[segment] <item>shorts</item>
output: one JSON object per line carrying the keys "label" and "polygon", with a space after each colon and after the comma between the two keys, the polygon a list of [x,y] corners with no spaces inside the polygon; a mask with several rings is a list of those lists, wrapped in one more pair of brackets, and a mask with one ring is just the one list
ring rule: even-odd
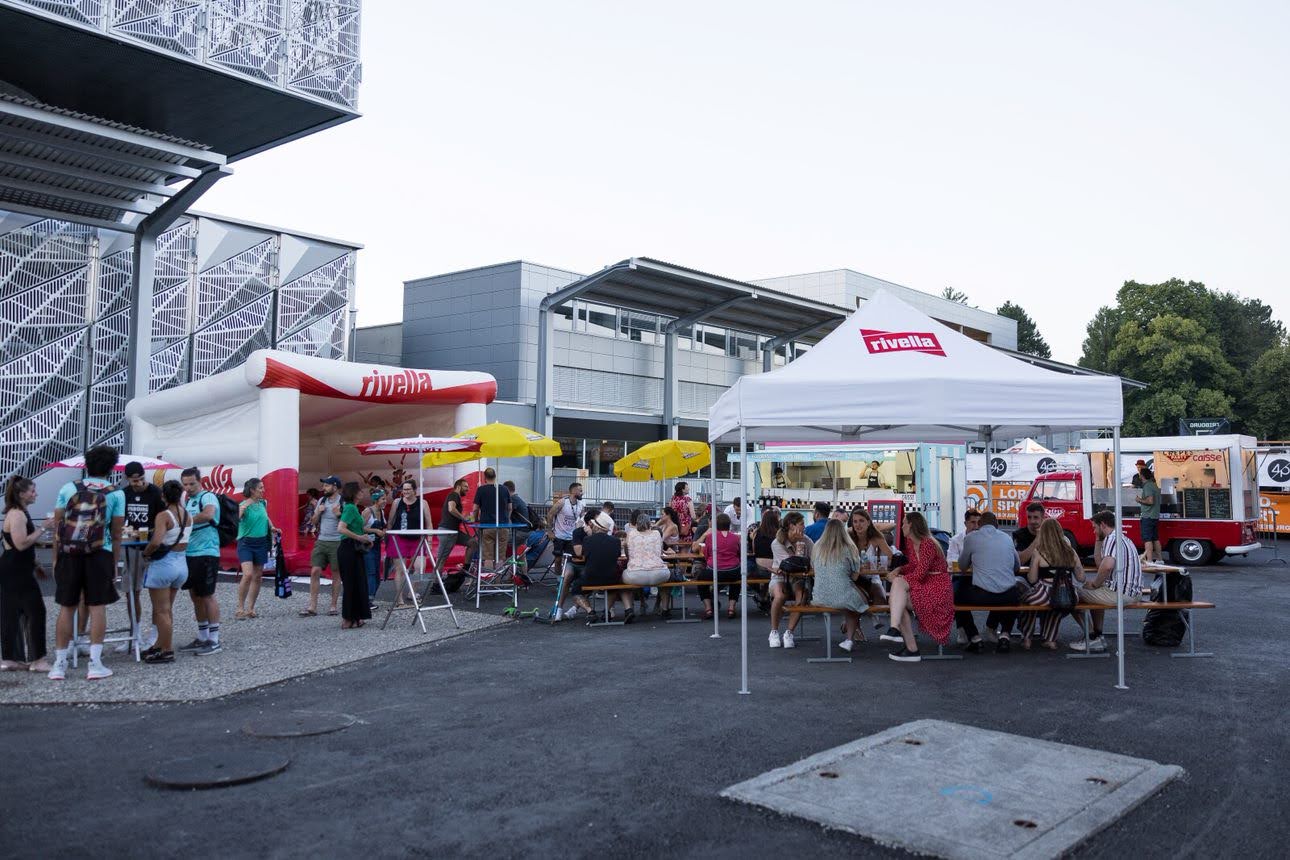
{"label": "shorts", "polygon": [[83,597],[87,606],[103,606],[116,602],[119,598],[114,582],[115,576],[115,559],[110,551],[100,550],[87,555],[60,554],[55,571],[55,600],[60,606],[71,607],[79,606]]}
{"label": "shorts", "polygon": [[389,539],[391,552],[399,558],[409,561],[419,557],[426,557],[421,538],[409,536],[391,535]]}
{"label": "shorts", "polygon": [[1144,542],[1153,542],[1159,540],[1159,520],[1156,518],[1142,518],[1140,521],[1141,537]]}
{"label": "shorts", "polygon": [[1076,587],[1080,603],[1105,605],[1113,607],[1117,605],[1117,591],[1105,586],[1094,589],[1081,587]]}
{"label": "shorts", "polygon": [[143,586],[150,589],[173,588],[182,588],[188,577],[187,558],[181,553],[170,552],[158,560],[150,562],[147,566],[143,578]]}
{"label": "shorts", "polygon": [[239,538],[237,542],[237,555],[239,562],[244,563],[248,562],[262,566],[267,563],[269,550],[269,539],[266,535],[262,537],[247,537]]}
{"label": "shorts", "polygon": [[340,541],[331,541],[317,540],[314,544],[310,557],[311,567],[320,569],[329,568],[333,574],[339,574],[339,549]]}
{"label": "shorts", "polygon": [[563,539],[557,537],[553,539],[553,549],[554,557],[558,559],[565,555],[573,556],[573,549],[574,545],[572,539]]}
{"label": "shorts", "polygon": [[218,575],[218,556],[186,556],[188,577],[183,587],[196,597],[211,597],[215,592]]}

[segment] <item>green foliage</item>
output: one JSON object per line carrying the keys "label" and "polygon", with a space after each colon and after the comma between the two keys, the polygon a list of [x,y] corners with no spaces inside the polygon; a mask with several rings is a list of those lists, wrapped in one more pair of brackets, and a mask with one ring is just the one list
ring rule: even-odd
{"label": "green foliage", "polygon": [[1278,372],[1284,380],[1288,365],[1277,356],[1285,351],[1285,331],[1281,323],[1273,319],[1271,307],[1258,300],[1212,291],[1199,282],[1174,279],[1156,285],[1127,281],[1118,292],[1116,306],[1101,308],[1087,326],[1080,365],[1149,383],[1150,389],[1126,393],[1126,432],[1136,435],[1174,434],[1179,417],[1229,417],[1237,429],[1268,437],[1275,427],[1290,433],[1284,395],[1278,393],[1275,382]]}
{"label": "green foliage", "polygon": [[950,301],[967,305],[969,298],[966,293],[949,286],[946,286],[941,292],[940,297]]}
{"label": "green foliage", "polygon": [[1249,430],[1262,439],[1279,440],[1290,439],[1290,395],[1286,392],[1290,382],[1290,346],[1282,343],[1261,354],[1255,362],[1250,372],[1247,403]]}
{"label": "green foliage", "polygon": [[1018,351],[1044,358],[1051,358],[1051,350],[1046,341],[1039,332],[1035,322],[1022,307],[1008,300],[997,309],[997,314],[1017,321],[1018,345]]}

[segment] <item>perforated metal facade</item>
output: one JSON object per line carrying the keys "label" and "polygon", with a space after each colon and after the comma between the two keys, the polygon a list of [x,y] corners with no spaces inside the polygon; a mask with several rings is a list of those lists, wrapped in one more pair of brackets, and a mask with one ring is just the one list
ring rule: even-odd
{"label": "perforated metal facade", "polygon": [[[66,222],[0,213],[0,399],[0,474],[35,474],[50,462],[100,442],[122,444],[130,332],[129,291],[133,262],[128,237]],[[254,349],[271,346],[305,354],[339,358],[346,356],[356,247],[203,216],[185,218],[160,237],[156,256],[152,329],[150,333],[151,390],[159,390],[235,367]]]}

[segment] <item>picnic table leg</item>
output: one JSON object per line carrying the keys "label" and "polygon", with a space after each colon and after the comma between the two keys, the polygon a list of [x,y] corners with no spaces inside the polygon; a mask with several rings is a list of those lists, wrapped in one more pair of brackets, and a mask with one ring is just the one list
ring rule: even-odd
{"label": "picnic table leg", "polygon": [[1188,630],[1188,641],[1189,647],[1187,651],[1179,651],[1171,652],[1170,656],[1178,658],[1201,658],[1214,656],[1213,652],[1197,652],[1195,648],[1194,633],[1194,624],[1195,610],[1184,610],[1186,615]]}
{"label": "picnic table leg", "polygon": [[832,652],[831,617],[831,613],[822,613],[821,617],[823,621],[825,629],[826,657],[822,658],[807,658],[807,663],[830,663],[841,662],[852,663],[852,657],[833,657]]}

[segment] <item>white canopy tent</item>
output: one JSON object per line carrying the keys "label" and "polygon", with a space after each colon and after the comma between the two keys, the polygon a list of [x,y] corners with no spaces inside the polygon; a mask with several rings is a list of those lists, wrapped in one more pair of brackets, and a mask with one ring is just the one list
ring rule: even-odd
{"label": "white canopy tent", "polygon": [[1052,451],[1031,437],[1027,437],[1016,444],[1006,449],[1003,453],[1014,453],[1052,455]]}
{"label": "white canopy tent", "polygon": [[[709,444],[737,442],[742,455],[750,441],[840,441],[943,442],[989,441],[997,435],[1015,438],[1050,431],[1113,428],[1117,453],[1124,408],[1119,377],[1064,373],[1026,363],[974,340],[934,320],[886,292],[879,292],[804,355],[774,372],[741,377],[709,410]],[[747,587],[744,581],[741,616],[741,693],[748,693],[747,644]],[[1123,600],[1118,610],[1119,684],[1124,689]],[[751,503],[746,455],[741,461],[745,500]],[[1121,521],[1117,493],[1116,518]]]}

